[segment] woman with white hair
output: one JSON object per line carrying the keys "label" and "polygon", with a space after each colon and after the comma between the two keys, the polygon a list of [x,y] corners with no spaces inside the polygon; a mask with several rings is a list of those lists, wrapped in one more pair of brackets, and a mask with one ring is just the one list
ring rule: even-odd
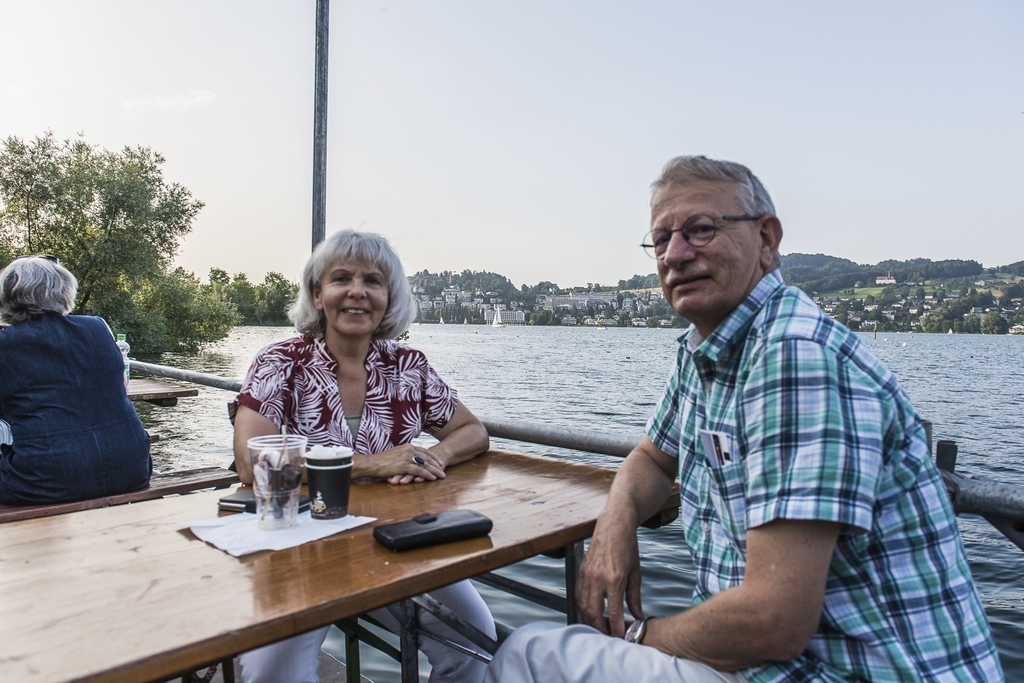
{"label": "woman with white hair", "polygon": [[[309,445],[346,446],[354,450],[352,479],[377,478],[398,485],[444,479],[446,467],[471,459],[490,447],[486,429],[431,367],[422,353],[393,341],[415,318],[414,298],[398,256],[381,235],[342,230],[318,245],[304,268],[299,295],[289,314],[300,335],[268,346],[256,355],[232,409],[235,461],[242,482],[252,482],[247,442],[250,437],[280,433],[281,429],[307,437]],[[281,682],[317,683],[317,655],[329,629],[323,628],[240,655],[244,683]],[[430,639],[422,638],[419,646],[431,662],[431,682],[481,681],[486,665]],[[430,594],[489,636],[496,636],[489,609],[469,582],[464,580]],[[425,613],[420,627],[472,648],[466,639]],[[398,622],[385,607],[370,614],[396,632]],[[411,443],[424,430],[439,440],[428,448]]]}
{"label": "woman with white hair", "polygon": [[127,492],[147,486],[151,474],[150,440],[125,392],[122,356],[106,323],[98,317],[70,315],[77,291],[77,279],[51,255],[17,257],[0,274],[0,504],[25,505],[76,501]]}

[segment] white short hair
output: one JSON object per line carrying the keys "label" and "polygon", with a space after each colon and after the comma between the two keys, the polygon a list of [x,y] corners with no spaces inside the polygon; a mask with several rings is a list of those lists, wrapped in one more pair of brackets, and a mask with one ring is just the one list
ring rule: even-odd
{"label": "white short hair", "polygon": [[[701,155],[675,157],[665,165],[659,178],[651,184],[652,201],[659,191],[666,187],[685,184],[696,181],[714,181],[734,184],[737,191],[737,197],[745,213],[749,215],[761,216],[767,214],[775,215],[774,203],[761,181],[745,166],[735,162],[711,159]],[[774,268],[781,268],[781,257],[776,250],[773,260]]]}
{"label": "white short hair", "polygon": [[386,281],[388,293],[388,307],[380,324],[374,332],[374,338],[394,339],[406,330],[415,317],[416,311],[410,286],[398,255],[385,238],[377,234],[345,230],[333,234],[318,245],[304,267],[298,296],[289,311],[289,318],[295,326],[298,332],[315,336],[323,334],[326,326],[325,314],[316,308],[313,298],[313,292],[319,288],[326,269],[334,263],[353,263],[380,269]]}
{"label": "white short hair", "polygon": [[53,260],[39,256],[19,257],[11,262],[0,273],[0,320],[7,324],[14,324],[49,313],[68,314],[74,307],[78,284],[74,275]]}

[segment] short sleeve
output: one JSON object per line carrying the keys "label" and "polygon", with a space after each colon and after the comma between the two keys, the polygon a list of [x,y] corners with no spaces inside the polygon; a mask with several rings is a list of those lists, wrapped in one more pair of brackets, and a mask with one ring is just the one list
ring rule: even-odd
{"label": "short sleeve", "polygon": [[747,486],[747,528],[755,528],[776,519],[833,521],[861,531],[872,527],[873,509],[881,474],[883,419],[880,401],[867,382],[855,381],[853,370],[820,344],[807,340],[786,340],[769,345],[753,364],[739,400],[740,440],[746,454]]}
{"label": "short sleeve", "polygon": [[291,385],[293,380],[294,360],[278,345],[272,345],[260,351],[252,362],[244,380],[240,391],[233,404],[229,405],[229,415],[233,419],[238,405],[242,405],[259,413],[279,426],[285,423],[285,407],[287,396],[287,387]]}
{"label": "short sleeve", "polygon": [[429,433],[434,434],[442,429],[451,419],[457,407],[458,399],[457,391],[444,382],[424,357],[423,363],[424,367],[423,418],[423,429]]}
{"label": "short sleeve", "polygon": [[666,383],[665,389],[654,413],[648,421],[646,431],[648,437],[658,449],[675,458],[679,458],[681,432],[680,427],[680,380],[682,351],[680,351],[676,364]]}

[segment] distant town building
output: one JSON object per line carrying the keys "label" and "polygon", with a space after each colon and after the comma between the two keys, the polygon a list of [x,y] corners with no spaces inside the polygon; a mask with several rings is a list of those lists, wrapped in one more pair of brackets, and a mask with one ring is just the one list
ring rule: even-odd
{"label": "distant town building", "polygon": [[874,284],[878,285],[897,284],[896,278],[891,275],[877,276]]}
{"label": "distant town building", "polygon": [[486,324],[492,324],[495,315],[498,315],[501,323],[508,324],[525,324],[525,312],[520,310],[488,310],[484,312],[484,319]]}

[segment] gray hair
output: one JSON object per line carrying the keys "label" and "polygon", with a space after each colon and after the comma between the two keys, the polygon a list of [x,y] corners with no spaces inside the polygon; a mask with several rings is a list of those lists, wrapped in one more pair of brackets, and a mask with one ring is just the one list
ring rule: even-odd
{"label": "gray hair", "polygon": [[68,314],[74,307],[78,284],[74,275],[55,262],[42,257],[32,256],[18,258],[12,261],[0,273],[0,321],[9,325],[40,317],[47,313]]}
{"label": "gray hair", "polygon": [[406,330],[415,317],[416,309],[410,286],[398,255],[385,238],[377,234],[344,230],[332,235],[318,245],[311,255],[304,268],[298,296],[289,311],[289,318],[295,326],[298,332],[315,336],[322,335],[326,326],[325,314],[316,308],[312,294],[321,286],[322,277],[329,266],[334,263],[355,263],[380,269],[386,281],[388,293],[388,307],[380,324],[374,332],[374,338],[394,339]]}
{"label": "gray hair", "polygon": [[[696,181],[715,181],[733,184],[737,191],[737,197],[745,213],[751,215],[775,214],[775,208],[769,194],[759,179],[745,166],[735,162],[710,159],[702,155],[680,156],[672,159],[665,165],[659,178],[651,184],[652,199],[661,190],[669,186],[682,185]],[[781,267],[781,258],[776,251],[774,264],[776,268]]]}

